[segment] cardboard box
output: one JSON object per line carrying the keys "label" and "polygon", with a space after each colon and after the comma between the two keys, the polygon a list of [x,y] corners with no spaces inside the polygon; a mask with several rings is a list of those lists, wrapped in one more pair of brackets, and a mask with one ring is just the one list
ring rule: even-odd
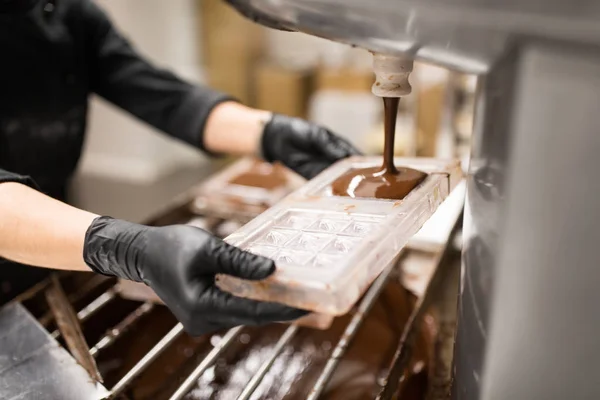
{"label": "cardboard box", "polygon": [[256,96],[256,107],[259,108],[295,117],[306,118],[308,101],[311,92],[312,84],[312,71],[301,71],[288,69],[280,66],[267,63],[263,63],[257,67],[255,74]]}
{"label": "cardboard box", "polygon": [[228,93],[234,96],[244,103],[251,105],[253,101],[252,94],[253,90],[251,81],[253,68],[262,55],[264,48],[264,33],[266,28],[254,23],[240,15],[231,7],[221,0],[199,0],[197,4],[200,22],[199,39],[202,48],[203,58],[209,85],[214,88]]}
{"label": "cardboard box", "polygon": [[358,92],[371,92],[371,87],[374,82],[374,76],[372,71],[363,70],[348,68],[331,69],[325,68],[319,68],[316,74],[315,91],[326,90],[336,90]]}
{"label": "cardboard box", "polygon": [[206,70],[209,86],[228,94],[231,95],[244,104],[255,107],[256,103],[254,94],[255,90],[252,80],[252,65],[249,64],[242,68],[238,65],[233,67],[227,67],[229,66],[208,68]]}
{"label": "cardboard box", "polygon": [[444,105],[445,101],[447,88],[445,83],[439,83],[419,88],[417,95],[417,123],[419,148],[418,155],[425,157],[434,157],[436,153],[436,144]]}

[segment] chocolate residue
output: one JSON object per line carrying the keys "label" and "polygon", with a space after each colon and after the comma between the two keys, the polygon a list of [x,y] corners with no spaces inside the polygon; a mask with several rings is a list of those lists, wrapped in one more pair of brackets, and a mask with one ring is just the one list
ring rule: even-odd
{"label": "chocolate residue", "polygon": [[[402,332],[417,299],[393,278],[386,286],[359,329],[321,398],[333,400],[372,400],[378,393],[380,381],[386,373]],[[336,319],[330,329],[324,331],[302,328],[277,358],[252,397],[253,399],[284,400],[305,399],[315,384],[334,348],[352,317],[351,314]],[[265,327],[248,327],[214,364],[198,380],[196,385],[185,398],[189,400],[207,399],[226,400],[237,398],[264,360],[269,357],[287,325],[272,324]],[[126,394],[131,400],[166,400],[199,363],[224,333],[194,338],[183,334],[143,372]],[[176,321],[165,307],[159,306],[141,320],[111,347],[100,353],[98,364],[108,386],[112,386],[163,336],[175,325]],[[432,329],[423,329],[411,362],[401,381],[400,396],[403,400],[423,400],[427,386],[427,362],[432,344]]]}
{"label": "chocolate residue", "polygon": [[396,120],[399,102],[399,98],[383,98],[385,111],[385,140],[383,165],[379,167],[350,170],[332,183],[332,194],[339,196],[391,199],[399,200],[405,197],[426,178],[427,174],[423,172],[409,168],[397,168],[394,164],[394,147]]}
{"label": "chocolate residue", "polygon": [[250,170],[234,177],[228,182],[232,184],[260,188],[271,190],[284,186],[287,182],[286,171],[281,165],[273,165],[258,161],[254,164]]}

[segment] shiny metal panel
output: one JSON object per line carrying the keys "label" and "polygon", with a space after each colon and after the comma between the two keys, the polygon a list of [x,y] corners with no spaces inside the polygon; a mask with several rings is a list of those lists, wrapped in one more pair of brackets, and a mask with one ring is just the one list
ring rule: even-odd
{"label": "shiny metal panel", "polygon": [[496,264],[483,378],[480,398],[487,400],[520,399],[600,399],[600,373],[600,316],[598,312],[600,272],[600,209],[598,197],[600,193],[600,111],[600,51],[594,47],[566,45],[559,43],[531,42],[522,49],[514,80],[513,113],[509,129],[511,138],[509,162],[506,172],[505,203],[502,214],[501,236],[497,242]]}
{"label": "shiny metal panel", "polygon": [[473,399],[477,398],[483,373],[482,369],[486,342],[489,332],[488,321],[498,242],[504,217],[505,179],[511,138],[510,131],[511,121],[514,111],[515,72],[519,61],[519,52],[515,51],[495,66],[492,72],[479,80],[470,163],[467,180],[467,193],[463,231],[463,249],[458,316],[459,320],[455,351],[455,374],[453,393],[455,399]]}
{"label": "shiny metal panel", "polygon": [[474,73],[485,73],[502,57],[512,45],[522,37],[540,37],[556,40],[591,43],[600,43],[600,3],[592,0],[574,0],[570,1],[552,0],[511,0],[507,1],[489,0],[260,0],[235,0],[264,15],[281,22],[288,28],[377,51],[389,53],[407,53],[418,59],[432,62],[458,70]]}
{"label": "shiny metal panel", "polygon": [[47,400],[97,400],[105,398],[108,393],[102,385],[94,382],[86,372],[39,324],[24,308],[21,304],[13,303],[0,310],[0,398],[10,400],[26,399]]}

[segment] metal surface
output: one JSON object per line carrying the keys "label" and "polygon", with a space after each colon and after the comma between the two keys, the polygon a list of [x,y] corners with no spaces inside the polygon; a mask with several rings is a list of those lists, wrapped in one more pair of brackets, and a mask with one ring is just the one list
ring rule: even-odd
{"label": "metal surface", "polygon": [[597,203],[600,187],[596,174],[599,169],[600,142],[596,131],[600,123],[597,107],[600,90],[600,53],[597,47],[531,41],[504,59],[481,83],[476,120],[465,220],[465,241],[457,338],[453,395],[455,399],[513,399],[599,398],[600,390],[596,382],[598,371],[595,361],[600,355],[597,339],[600,333],[600,321],[596,316],[600,254],[597,248],[600,237],[596,222],[600,220]]}
{"label": "metal surface", "polygon": [[169,400],[181,400],[193,387],[196,383],[197,379],[212,365],[216,362],[218,356],[222,354],[222,352],[226,350],[229,345],[231,345],[244,328],[240,326],[230,329],[219,342],[185,380],[170,398]]}
{"label": "metal surface", "polygon": [[541,37],[551,39],[600,44],[600,3],[589,0],[560,1],[516,0],[498,1],[490,0],[307,0],[236,0],[235,2],[283,23],[287,28],[381,52],[409,54],[416,59],[428,61],[466,72],[485,73],[522,37]]}
{"label": "metal surface", "polygon": [[10,400],[24,400],[28,399],[43,400],[101,400],[107,395],[107,391],[102,385],[91,380],[85,370],[61,347],[48,334],[32,316],[19,303],[13,303],[0,310],[0,398]]}
{"label": "metal surface", "polygon": [[376,400],[388,400],[393,398],[398,389],[402,372],[406,369],[411,358],[415,340],[422,326],[422,319],[434,299],[440,296],[444,289],[444,284],[446,284],[448,275],[448,266],[452,252],[456,252],[453,243],[454,238],[462,225],[462,214],[457,220],[446,244],[443,250],[438,253],[435,262],[436,266],[435,271],[428,285],[424,295],[418,299],[416,304],[407,322],[395,353],[390,364],[390,368],[387,375],[383,380],[384,384]]}
{"label": "metal surface", "polygon": [[272,352],[267,360],[265,360],[256,373],[251,379],[236,400],[249,400],[277,358],[288,343],[293,339],[299,328],[297,325],[290,325],[283,334],[276,344]]}
{"label": "metal surface", "polygon": [[429,387],[426,396],[424,400],[448,400],[451,393],[453,355],[457,321],[457,303],[461,264],[460,253],[450,261],[448,266],[447,277],[440,293],[432,302],[431,308],[429,311],[433,317],[438,328],[437,334],[434,340],[428,373]]}
{"label": "metal surface", "polygon": [[101,338],[89,351],[92,356],[96,356],[101,350],[105,349],[114,343],[119,338],[126,333],[134,326],[136,322],[148,314],[154,309],[155,305],[150,302],[146,302],[139,307],[127,316],[119,323],[108,331],[108,333]]}
{"label": "metal surface", "polygon": [[329,382],[335,371],[341,359],[346,352],[349,346],[353,340],[365,317],[382,291],[397,263],[397,258],[390,266],[385,269],[372,285],[366,293],[364,297],[333,351],[326,364],[322,373],[319,377],[308,397],[308,400],[314,400],[318,399]]}
{"label": "metal surface", "polygon": [[489,336],[489,312],[497,252],[497,245],[501,232],[501,226],[509,211],[503,206],[506,195],[506,173],[508,162],[511,137],[510,127],[514,112],[514,93],[517,82],[515,76],[518,66],[519,52],[515,51],[498,64],[490,74],[479,79],[470,164],[467,181],[467,196],[465,206],[463,260],[459,306],[459,321],[455,354],[455,376],[452,395],[456,399],[479,399],[480,384],[483,377],[483,363],[486,341]]}
{"label": "metal surface", "polygon": [[162,353],[184,332],[183,325],[179,323],[173,328],[123,377],[115,385],[110,392],[110,397],[113,398],[117,396],[127,389],[128,385],[134,380]]}
{"label": "metal surface", "polygon": [[102,382],[102,377],[97,367],[95,360],[89,351],[89,348],[83,335],[77,316],[64,292],[57,276],[53,275],[51,278],[51,284],[46,291],[46,297],[60,331],[66,343],[69,350],[75,359],[84,367],[91,377],[97,381]]}
{"label": "metal surface", "polygon": [[600,272],[600,211],[598,199],[600,192],[600,138],[598,131],[600,124],[600,52],[598,48],[571,46],[540,42],[524,48],[517,62],[515,81],[519,83],[514,92],[511,124],[508,133],[511,137],[510,162],[506,172],[502,233],[498,241],[494,283],[481,399],[600,399],[600,388],[598,384],[600,351],[600,317],[598,312]]}
{"label": "metal surface", "polygon": [[108,304],[108,303],[116,298],[118,292],[116,287],[112,287],[105,292],[78,312],[78,318],[83,322],[85,321],[95,313],[101,309]]}

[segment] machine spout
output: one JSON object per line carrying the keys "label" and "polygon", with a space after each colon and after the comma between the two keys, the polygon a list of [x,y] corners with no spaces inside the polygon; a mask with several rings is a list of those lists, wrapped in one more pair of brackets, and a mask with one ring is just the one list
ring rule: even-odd
{"label": "machine spout", "polygon": [[382,97],[400,97],[405,96],[411,93],[412,88],[409,81],[409,76],[413,69],[413,60],[402,56],[377,53],[373,53],[373,68],[376,79],[372,87],[372,93],[377,96]]}

